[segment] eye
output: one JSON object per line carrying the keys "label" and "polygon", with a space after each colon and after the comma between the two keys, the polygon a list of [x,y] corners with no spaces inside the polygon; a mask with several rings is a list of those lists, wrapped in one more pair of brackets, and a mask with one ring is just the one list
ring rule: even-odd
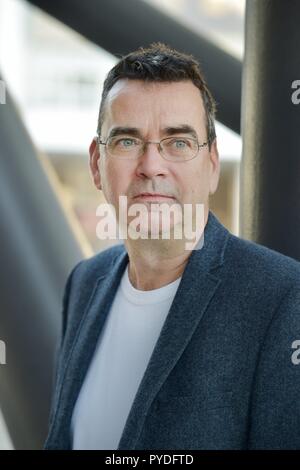
{"label": "eye", "polygon": [[135,139],[129,138],[121,138],[116,141],[115,145],[120,146],[124,148],[129,148],[134,146],[137,145],[137,141]]}
{"label": "eye", "polygon": [[178,148],[185,148],[186,145],[187,147],[187,142],[185,140],[179,139],[181,140],[177,139],[175,142],[175,146]]}
{"label": "eye", "polygon": [[190,143],[188,139],[182,138],[172,138],[174,139],[170,139],[170,145],[176,149],[181,150],[185,149],[188,147],[190,147]]}

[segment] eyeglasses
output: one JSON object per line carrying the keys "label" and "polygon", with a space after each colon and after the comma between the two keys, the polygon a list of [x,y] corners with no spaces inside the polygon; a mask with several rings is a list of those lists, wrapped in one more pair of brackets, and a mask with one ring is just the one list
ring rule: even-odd
{"label": "eyeglasses", "polygon": [[105,142],[102,141],[100,136],[97,136],[97,141],[99,145],[104,145],[108,155],[114,158],[121,159],[137,159],[144,153],[147,144],[156,144],[161,155],[165,159],[169,161],[180,162],[191,160],[197,156],[200,148],[207,146],[209,142],[206,142],[199,144],[197,139],[175,136],[165,138],[157,142],[149,141],[145,141],[141,139],[127,136],[118,136],[110,138]]}

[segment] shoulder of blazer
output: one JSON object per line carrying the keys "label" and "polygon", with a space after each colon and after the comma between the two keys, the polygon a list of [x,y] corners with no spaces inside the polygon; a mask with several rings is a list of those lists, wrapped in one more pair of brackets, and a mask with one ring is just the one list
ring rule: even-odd
{"label": "shoulder of blazer", "polygon": [[80,261],[75,266],[69,274],[65,287],[63,301],[62,338],[64,337],[68,319],[68,310],[72,311],[72,317],[76,314],[77,311],[82,312],[99,278],[105,275],[109,272],[120,255],[124,255],[126,252],[124,244],[120,244],[110,247],[91,257]]}
{"label": "shoulder of blazer", "polygon": [[126,253],[125,245],[121,244],[117,244],[117,245],[107,248],[91,257],[83,260],[78,263],[75,267],[72,272],[73,278],[73,283],[75,284],[79,282],[82,283],[89,283],[93,280],[97,279],[102,276],[107,274],[110,271],[116,260],[119,256]]}
{"label": "shoulder of blazer", "polygon": [[227,269],[240,275],[244,275],[249,281],[252,277],[257,277],[264,278],[265,282],[269,279],[272,279],[272,284],[279,284],[289,290],[294,284],[299,282],[300,278],[300,262],[290,257],[257,243],[243,239],[230,233],[226,248],[225,257],[225,265]]}

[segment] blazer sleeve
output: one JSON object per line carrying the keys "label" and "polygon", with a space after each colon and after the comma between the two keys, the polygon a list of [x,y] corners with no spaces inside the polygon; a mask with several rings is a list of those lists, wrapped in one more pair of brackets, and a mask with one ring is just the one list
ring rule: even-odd
{"label": "blazer sleeve", "polygon": [[77,269],[82,262],[81,260],[79,263],[77,263],[68,276],[64,289],[62,301],[61,320],[61,324],[60,333],[56,345],[54,353],[54,366],[53,370],[52,391],[51,406],[49,418],[49,423],[50,425],[54,412],[55,404],[56,402],[55,397],[57,389],[57,385],[59,376],[61,353],[63,346],[65,334],[67,326],[68,318],[68,311],[70,295],[72,286],[72,282],[74,274]]}
{"label": "blazer sleeve", "polygon": [[252,396],[249,419],[249,434],[248,448],[253,449],[300,449],[300,279],[295,282],[282,299],[269,325],[260,353],[252,388]]}

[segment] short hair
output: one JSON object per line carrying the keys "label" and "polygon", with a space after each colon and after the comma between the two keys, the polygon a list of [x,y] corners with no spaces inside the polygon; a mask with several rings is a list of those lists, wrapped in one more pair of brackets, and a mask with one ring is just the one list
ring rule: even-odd
{"label": "short hair", "polygon": [[148,48],[141,47],[121,58],[118,62],[109,72],[104,82],[99,113],[97,132],[100,136],[104,119],[105,101],[108,94],[111,89],[118,80],[125,78],[139,80],[146,82],[177,82],[191,80],[200,91],[203,101],[206,117],[206,123],[207,137],[209,148],[216,136],[214,123],[216,110],[216,103],[206,83],[199,64],[193,56],[178,51],[160,42],[156,42],[151,44]]}

